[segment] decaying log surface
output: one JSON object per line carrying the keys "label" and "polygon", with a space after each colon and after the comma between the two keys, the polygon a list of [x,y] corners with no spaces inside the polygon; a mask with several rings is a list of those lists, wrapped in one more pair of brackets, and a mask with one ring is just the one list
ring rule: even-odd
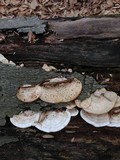
{"label": "decaying log surface", "polygon": [[48,22],[48,27],[46,31],[47,32],[48,32],[52,31],[54,36],[57,38],[55,39],[70,39],[84,37],[88,37],[97,39],[116,38],[120,37],[120,17],[106,17],[86,18],[82,18],[75,20],[70,19],[68,20],[64,18],[64,20],[40,20],[37,16],[33,16],[29,17],[18,17],[10,19],[0,19],[0,30],[14,29],[18,29],[18,31],[23,32],[27,32],[32,31],[36,33],[37,34],[46,32],[45,31],[46,26],[45,23],[47,24]]}
{"label": "decaying log surface", "polygon": [[56,21],[52,21],[48,23],[49,25],[49,30],[53,31],[53,33],[51,37],[53,40],[53,38],[58,39],[70,39],[83,37],[88,38],[98,39],[119,38],[120,36],[120,17],[101,17],[97,18],[82,18],[77,20],[71,21],[60,21],[62,22]]}
{"label": "decaying log surface", "polygon": [[[0,52],[13,60],[24,61],[28,60],[37,61],[51,62],[62,63],[87,66],[100,67],[120,67],[119,58],[120,60],[120,39],[119,41],[120,35],[120,17],[112,17],[90,18],[83,18],[76,20],[49,20],[43,21],[43,24],[42,24],[41,20],[39,21],[36,16],[36,22],[33,16],[32,25],[36,25],[38,21],[43,25],[42,31],[45,29],[44,23],[47,23],[46,28],[46,32],[42,32],[44,34],[38,34],[37,37],[39,40],[34,44],[29,44],[19,36],[16,39],[8,36],[5,41],[0,44]],[[12,29],[6,26],[2,25],[1,32],[6,30]],[[1,24],[4,19],[0,20]],[[13,23],[14,21],[17,19],[13,19]],[[26,22],[24,18],[23,22]],[[22,18],[20,22],[22,23]],[[6,24],[10,23],[8,21]],[[23,26],[23,28],[27,28]],[[15,27],[13,28],[13,32]],[[28,27],[28,22],[27,25]]]}
{"label": "decaying log surface", "polygon": [[[0,127],[1,132],[0,133],[0,137],[1,135],[3,139],[7,139],[5,144],[0,146],[0,154],[1,160],[14,160],[12,159],[21,160],[21,159],[28,160],[54,160],[58,159],[63,160],[73,160],[71,159],[78,160],[87,160],[85,159],[92,160],[103,160],[101,159],[108,160],[119,160],[120,154],[120,149],[119,151],[120,143],[120,139],[119,128],[115,128],[107,127],[96,128],[90,125],[85,122],[78,116],[77,117],[73,117],[71,121],[66,128],[56,133],[52,133],[48,134],[45,133],[35,129],[36,128],[19,129],[11,125],[7,125],[4,127]],[[13,139],[13,142],[9,143],[8,144],[9,140]]]}
{"label": "decaying log surface", "polygon": [[20,67],[13,66],[0,64],[0,109],[0,125],[4,125],[5,123],[5,117],[7,116],[11,117],[12,115],[17,114],[21,111],[25,110],[29,108],[35,111],[38,111],[39,109],[52,108],[62,108],[66,106],[67,104],[68,103],[60,104],[62,103],[53,105],[45,103],[39,100],[32,103],[24,103],[18,100],[16,96],[17,90],[19,87],[25,84],[40,84],[45,81],[45,80],[50,78],[62,76],[69,77],[75,77],[79,79],[82,83],[83,84],[83,88],[82,92],[78,98],[82,100],[86,98],[94,91],[98,88],[104,87],[103,86],[98,84],[92,77],[85,75],[87,76],[84,76],[76,72],[77,73],[70,74],[52,72],[48,73],[43,70],[40,67],[39,69]]}
{"label": "decaying log surface", "polygon": [[67,64],[88,66],[99,67],[120,67],[120,62],[119,64],[120,56],[120,41],[108,40],[110,41],[104,41],[84,40],[72,40],[68,42],[64,42],[61,44],[36,44],[32,45],[14,44],[1,44],[0,47],[0,53],[1,53],[6,56],[6,58],[10,59],[14,61],[36,61],[58,63],[62,63]]}
{"label": "decaying log surface", "polygon": [[[53,72],[47,73],[39,68],[36,69],[32,67],[31,68],[19,67],[17,68],[14,66],[0,64],[0,125],[7,124],[4,126],[0,126],[0,160],[45,160],[54,160],[58,159],[63,160],[103,160],[120,160],[120,139],[119,128],[110,127],[106,127],[96,128],[88,124],[81,119],[79,115],[77,117],[73,117],[71,121],[66,128],[56,133],[47,134],[36,129],[32,127],[25,129],[20,129],[13,126],[9,121],[9,117],[16,113],[19,113],[19,111],[28,109],[37,110],[37,111],[42,108],[59,107],[62,106],[51,106],[45,103],[43,103],[39,100],[33,103],[29,104],[24,103],[19,101],[16,97],[16,93],[17,89],[20,85],[27,84],[36,84],[41,82],[48,78],[57,76],[64,75],[68,77],[75,76],[79,77],[84,85],[85,90],[82,92],[83,98],[85,97],[96,88],[100,87],[93,78],[88,76],[84,76],[78,73],[74,73],[70,74],[58,72]],[[82,39],[74,40],[66,40],[62,42],[58,41],[50,41],[51,37],[45,40],[48,41],[52,44],[46,44],[46,42],[38,44],[30,45],[23,43],[4,43],[0,44],[0,53],[3,53],[9,60],[13,60],[16,62],[26,62],[30,61],[34,64],[36,62],[44,62],[63,63],[67,64],[91,66],[100,67],[120,67],[119,61],[120,57],[119,49],[120,50],[119,40],[107,40],[101,41],[95,40],[80,40]],[[118,92],[119,92],[120,85],[115,87]],[[55,35],[53,31],[49,36]],[[52,21],[48,23],[54,26]],[[60,36],[59,38],[53,37],[59,40]],[[116,79],[120,81],[120,78]],[[73,25],[73,21],[71,24]]]}

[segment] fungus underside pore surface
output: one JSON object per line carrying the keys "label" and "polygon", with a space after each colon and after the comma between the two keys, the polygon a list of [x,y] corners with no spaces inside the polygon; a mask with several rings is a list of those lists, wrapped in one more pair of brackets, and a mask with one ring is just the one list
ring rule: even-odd
{"label": "fungus underside pore surface", "polygon": [[59,76],[67,77],[73,78],[73,77],[78,79],[82,82],[83,86],[83,89],[79,97],[77,98],[82,100],[86,98],[94,91],[99,88],[103,87],[103,86],[98,84],[93,77],[88,76],[84,76],[77,72],[71,73],[53,72],[46,72],[40,68],[39,69],[20,67],[12,66],[10,65],[0,64],[0,71],[1,69],[0,78],[0,125],[4,125],[6,121],[5,120],[6,116],[11,117],[15,114],[17,114],[21,111],[23,111],[29,109],[36,111],[39,111],[40,109],[45,110],[53,109],[57,108],[64,108],[67,104],[68,103],[50,104],[46,103],[39,100],[36,101],[31,103],[24,103],[17,99],[16,95],[17,89],[21,86],[25,84],[39,84],[43,82],[47,79],[52,78]]}

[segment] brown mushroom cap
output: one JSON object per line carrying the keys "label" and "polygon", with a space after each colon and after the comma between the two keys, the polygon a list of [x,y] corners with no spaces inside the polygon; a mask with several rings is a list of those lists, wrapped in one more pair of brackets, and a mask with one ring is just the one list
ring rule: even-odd
{"label": "brown mushroom cap", "polygon": [[31,85],[24,85],[18,89],[17,94],[17,98],[22,101],[25,102],[32,102],[39,98],[39,97],[41,93],[41,87],[38,85],[35,86]]}
{"label": "brown mushroom cap", "polygon": [[82,89],[82,83],[77,79],[76,78],[72,79],[63,79],[63,77],[61,81],[61,78],[56,78],[58,79],[54,78],[56,79],[52,79],[47,82],[44,83],[41,87],[41,93],[40,98],[41,100],[49,103],[53,103],[68,102],[72,101],[78,97]]}

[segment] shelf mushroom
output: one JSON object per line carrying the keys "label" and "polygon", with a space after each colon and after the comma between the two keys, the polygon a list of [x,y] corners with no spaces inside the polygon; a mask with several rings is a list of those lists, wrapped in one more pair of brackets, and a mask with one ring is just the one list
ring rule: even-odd
{"label": "shelf mushroom", "polygon": [[68,125],[69,121],[70,123],[71,116],[70,112],[66,111],[48,111],[46,112],[42,112],[40,116],[39,121],[34,124],[35,127],[40,130],[48,133],[51,132],[56,132],[61,130]]}
{"label": "shelf mushroom", "polygon": [[96,127],[101,127],[109,125],[110,121],[109,123],[109,117],[108,113],[100,114],[98,115],[90,113],[87,112],[82,109],[80,112],[80,114],[82,118],[83,119],[88,123]]}
{"label": "shelf mushroom", "polygon": [[97,114],[102,114],[107,113],[113,108],[114,108],[116,101],[117,101],[117,97],[118,97],[116,93],[111,91],[108,91],[104,89],[99,89],[101,90],[96,90],[95,92],[91,94],[89,98],[86,99],[81,102],[78,100],[75,101],[75,102],[77,106],[77,107],[82,108],[86,111],[90,113]]}
{"label": "shelf mushroom", "polygon": [[41,85],[41,92],[40,99],[45,102],[52,103],[68,102],[72,101],[78,97],[82,89],[82,84],[78,79],[74,78],[67,79],[65,78],[55,78],[51,79]]}
{"label": "shelf mushroom", "polygon": [[17,127],[21,128],[25,128],[33,126],[35,122],[39,120],[39,112],[37,113],[30,110],[26,110],[28,111],[22,112],[21,113],[17,115],[12,115],[14,116],[10,118],[11,123]]}
{"label": "shelf mushroom", "polygon": [[77,108],[73,108],[71,109],[67,109],[68,113],[69,111],[72,117],[73,117],[78,115],[79,111]]}
{"label": "shelf mushroom", "polygon": [[112,127],[120,127],[120,107],[116,108],[115,108],[111,110],[109,114],[110,116],[110,124],[107,126]]}
{"label": "shelf mushroom", "polygon": [[19,88],[17,92],[17,98],[22,101],[25,102],[32,102],[38,99],[41,93],[41,87],[38,85],[33,86],[35,85],[31,85],[27,84],[29,85],[24,85]]}
{"label": "shelf mushroom", "polygon": [[120,107],[120,96],[117,96],[117,100],[114,107]]}

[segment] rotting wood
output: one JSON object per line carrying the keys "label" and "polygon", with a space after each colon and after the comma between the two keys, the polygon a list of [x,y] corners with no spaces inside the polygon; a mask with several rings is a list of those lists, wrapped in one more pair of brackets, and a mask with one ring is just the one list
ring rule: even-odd
{"label": "rotting wood", "polygon": [[52,21],[48,23],[49,25],[49,30],[50,30],[54,33],[50,36],[48,36],[48,40],[45,40],[49,42],[50,38],[53,42],[53,40],[62,39],[70,39],[83,37],[86,38],[100,39],[119,38],[120,36],[120,17],[100,17],[98,18],[83,18],[76,20],[72,21],[68,20],[64,21]]}
{"label": "rotting wood", "polygon": [[36,101],[32,103],[25,103],[18,100],[16,96],[17,89],[22,85],[27,84],[39,84],[46,80],[47,79],[59,76],[72,77],[78,78],[82,83],[83,84],[83,88],[82,92],[78,98],[82,100],[89,96],[90,94],[98,88],[104,87],[102,86],[104,85],[100,85],[96,82],[94,78],[89,76],[84,76],[76,72],[71,74],[70,73],[50,72],[46,72],[40,68],[36,69],[32,68],[19,67],[7,65],[0,64],[0,110],[0,125],[4,125],[5,123],[5,117],[8,116],[10,117],[11,116],[15,114],[25,110],[29,108],[35,111],[37,111],[41,109],[48,109],[61,108],[65,107],[67,103],[63,103],[51,105],[52,104],[45,103],[40,100]]}
{"label": "rotting wood", "polygon": [[84,121],[78,115],[77,117],[73,117],[71,121],[66,128],[56,133],[49,133],[51,134],[48,134],[53,136],[53,138],[47,139],[48,138],[43,138],[46,133],[39,131],[38,130],[34,128],[20,129],[15,127],[11,125],[7,125],[4,127],[0,127],[1,131],[0,134],[3,138],[4,139],[12,136],[16,138],[17,136],[20,139],[16,142],[12,142],[7,144],[2,145],[0,148],[0,154],[1,160],[11,160],[15,159],[18,160],[25,159],[23,160],[33,159],[54,160],[58,159],[69,160],[73,159],[76,160],[80,159],[83,160],[89,159],[92,160],[96,159],[97,160],[103,159],[108,160],[106,159],[113,160],[119,160],[120,152],[119,148],[120,146],[120,141],[119,128],[107,127],[96,128],[88,124]]}
{"label": "rotting wood", "polygon": [[64,18],[64,21],[60,20],[41,20],[36,16],[27,16],[25,17],[18,17],[14,18],[0,19],[0,30],[17,29],[18,29],[19,32],[27,32],[32,31],[36,33],[36,34],[43,33],[45,32],[46,25],[48,22],[48,29],[47,27],[46,33],[50,32],[52,31],[55,39],[70,39],[84,37],[88,37],[98,39],[119,38],[120,36],[120,17],[106,17],[86,18],[82,18],[75,20],[68,20],[66,17],[66,21]]}
{"label": "rotting wood", "polygon": [[[26,29],[28,25],[32,26],[36,26],[42,25],[42,31],[43,32],[39,31],[46,34],[39,34],[37,35],[39,39],[35,45],[26,43],[25,42],[20,35],[16,38],[12,37],[12,40],[9,36],[4,42],[1,42],[0,47],[0,52],[5,55],[8,59],[22,61],[40,61],[58,63],[62,63],[82,66],[103,67],[120,67],[119,58],[120,60],[120,44],[119,46],[120,40],[119,41],[120,33],[120,17],[111,17],[89,18],[83,18],[76,20],[49,20],[43,21],[45,20],[40,20],[36,15],[32,17],[24,17],[18,22],[19,17],[8,20],[0,19],[1,32],[7,30],[11,29],[13,32],[15,28],[21,29],[25,27],[26,33],[30,31]],[[14,25],[11,27],[11,20]],[[48,23],[45,28],[45,23]],[[29,21],[25,21],[26,18]],[[84,37],[86,39],[80,39]],[[33,31],[38,33],[35,30]],[[25,32],[23,31],[21,30],[21,32]],[[4,24],[6,25],[1,25]]]}
{"label": "rotting wood", "polygon": [[120,56],[120,44],[119,46],[120,41],[118,39],[117,41],[111,40],[102,41],[90,40],[71,40],[66,42],[66,41],[61,44],[51,44],[53,45],[47,44],[38,44],[30,45],[26,44],[26,45],[16,43],[14,44],[1,44],[0,47],[0,52],[8,58],[14,61],[38,61],[43,62],[60,63],[76,65],[81,66],[104,67],[120,67],[120,62],[119,64]]}
{"label": "rotting wood", "polygon": [[[33,159],[47,159],[51,160],[62,159],[73,159],[77,160],[79,159],[84,160],[89,159],[94,160],[92,159],[119,160],[120,155],[120,151],[119,149],[120,145],[120,141],[119,128],[104,127],[100,128],[96,128],[88,124],[81,119],[78,115],[76,118],[72,119],[70,123],[65,129],[61,131],[56,133],[51,133],[55,138],[47,140],[49,139],[42,138],[45,133],[39,131],[33,128],[23,129],[18,129],[13,126],[7,122],[8,126],[0,127],[0,136],[5,140],[1,141],[0,154],[1,160],[11,160],[15,159],[17,160],[26,159],[24,160]],[[19,113],[19,106],[22,110],[31,106],[27,105],[29,104],[23,106],[23,103],[18,103],[15,97],[16,90],[18,86],[24,83],[36,83],[40,82],[40,75],[41,71],[33,69],[25,69],[26,71],[25,73],[21,68],[10,70],[14,67],[6,66],[6,70],[4,65],[0,68],[1,74],[0,80],[1,84],[4,84],[3,87],[4,92],[9,91],[10,96],[11,100],[2,99],[3,96],[0,87],[0,101],[2,100],[2,105],[0,105],[1,110],[0,113],[4,112],[3,107],[13,107],[10,103],[14,101],[15,106],[18,110]],[[24,56],[26,60],[33,60],[32,62],[39,60],[37,56],[38,51],[30,54],[31,58],[26,56],[28,56],[30,52],[23,52],[28,54],[23,56],[20,51],[16,52],[15,57],[13,54],[13,49],[10,55],[7,55],[11,52],[6,53],[6,56],[8,56],[16,61],[23,60],[24,62]],[[117,43],[117,47],[113,48],[112,52],[106,48],[106,53],[107,51],[114,56],[119,59],[117,61],[114,59],[112,63],[112,66],[116,66],[115,64],[120,59],[118,50],[119,48],[119,40]],[[103,63],[98,61],[94,65],[98,63],[99,65],[104,66],[106,60],[107,66],[111,66],[107,61],[108,61],[109,57],[107,59],[103,59]],[[39,111],[39,102],[34,103],[30,105],[37,108]],[[48,46],[52,47],[51,45],[47,45],[46,50],[42,49],[43,53],[48,52]],[[5,124],[4,117],[0,123]],[[51,61],[56,61],[56,59],[52,60],[53,57],[51,57]],[[58,73],[54,73],[54,76],[58,75]],[[45,79],[49,77],[50,75],[44,77]],[[8,111],[6,115],[11,115]],[[15,84],[11,83],[14,79]],[[14,90],[11,89],[13,84]],[[20,139],[17,141],[16,136]],[[72,64],[76,64],[74,60]],[[51,52],[55,49],[50,49]],[[113,52],[114,48],[115,50],[114,55]],[[100,57],[103,52],[101,51]],[[44,58],[45,61],[49,61]],[[65,57],[63,62],[65,61],[66,57]],[[16,70],[20,70],[17,73]],[[35,49],[35,45],[34,47],[33,51]],[[6,79],[4,82],[4,77]],[[35,57],[32,55],[35,54]],[[92,53],[92,51],[88,53]],[[95,53],[97,54],[97,50]]]}

